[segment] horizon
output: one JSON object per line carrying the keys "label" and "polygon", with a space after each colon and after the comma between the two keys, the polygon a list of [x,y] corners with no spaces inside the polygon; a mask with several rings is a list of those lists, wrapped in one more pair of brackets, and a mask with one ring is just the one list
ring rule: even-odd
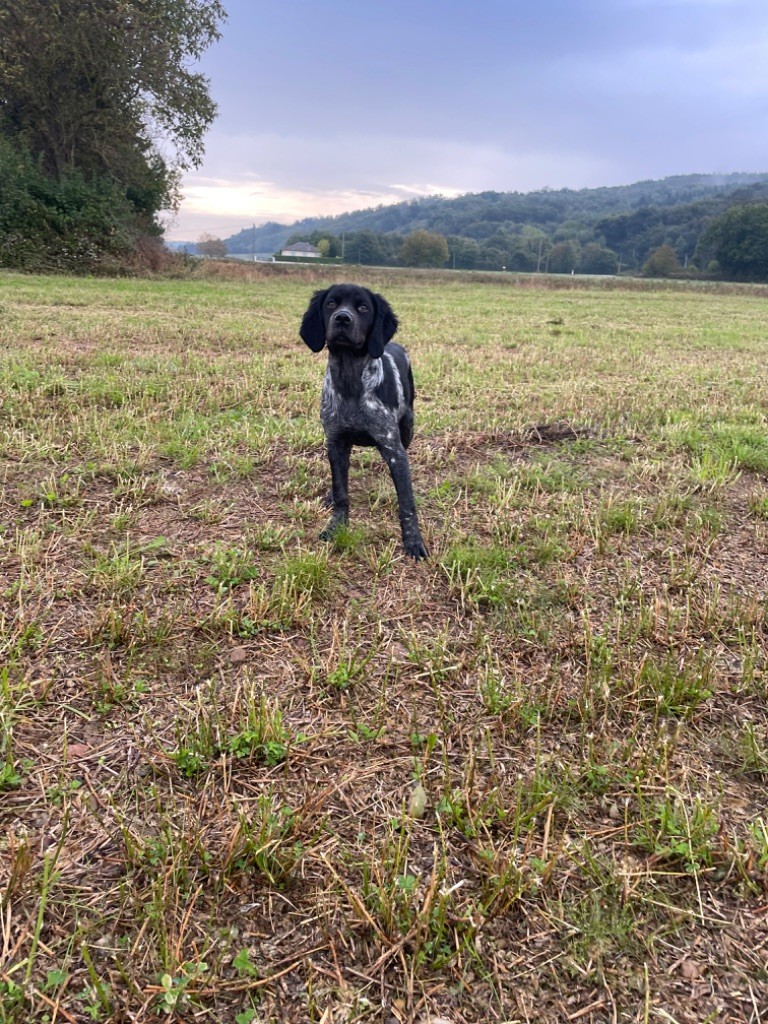
{"label": "horizon", "polygon": [[176,218],[166,218],[168,239],[191,240],[206,230],[220,238],[271,221],[289,226],[305,218],[331,216],[425,196],[614,187],[690,173],[726,174],[765,163],[763,135],[756,129],[768,109],[768,84],[761,69],[768,44],[768,6],[761,0],[626,0],[618,7],[607,0],[587,0],[576,9],[565,0],[545,0],[534,9],[485,0],[469,9],[457,0],[392,1],[385,9],[338,0],[323,5],[297,0],[291,5],[254,5],[244,0],[224,0],[229,14],[220,39],[198,62],[220,112],[207,136],[204,163],[181,178],[183,202]]}
{"label": "horizon", "polygon": [[[730,172],[698,172],[682,173],[656,178],[647,178],[618,185],[600,185],[584,188],[573,188],[566,186],[560,188],[544,187],[527,190],[503,189],[488,189],[481,192],[468,191],[455,196],[448,196],[437,194],[414,197],[410,200],[401,199],[391,203],[381,203],[333,214],[309,215],[288,223],[270,220],[266,220],[261,223],[246,224],[233,230],[227,236],[214,236],[226,241],[244,232],[265,227],[269,225],[286,229],[296,227],[306,222],[332,219],[348,214],[362,214],[391,206],[397,206],[418,199],[435,199],[450,200],[490,193],[499,195],[512,194],[527,196],[540,193],[583,192],[626,188],[672,180],[676,178],[709,178],[720,179],[724,185],[730,177],[764,177],[768,180],[768,171],[732,171]],[[188,238],[172,239],[165,235],[165,241],[174,245],[195,244],[196,239]]]}

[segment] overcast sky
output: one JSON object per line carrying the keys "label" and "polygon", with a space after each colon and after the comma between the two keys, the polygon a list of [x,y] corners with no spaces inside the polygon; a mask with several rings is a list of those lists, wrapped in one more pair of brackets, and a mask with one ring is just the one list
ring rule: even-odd
{"label": "overcast sky", "polygon": [[768,170],[768,0],[387,0],[223,0],[229,15],[221,38],[201,61],[220,114],[207,136],[204,165],[183,178],[184,202],[166,237],[194,241],[204,231],[223,237],[268,220],[290,223],[305,216],[333,214],[423,195],[614,185],[677,174]]}

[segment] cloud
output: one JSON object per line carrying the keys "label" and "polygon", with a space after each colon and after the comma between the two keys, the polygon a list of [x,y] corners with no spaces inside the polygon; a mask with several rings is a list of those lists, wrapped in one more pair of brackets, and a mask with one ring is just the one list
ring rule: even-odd
{"label": "cloud", "polygon": [[[294,164],[297,153],[306,151],[306,140],[288,138],[280,140],[270,137],[269,146],[259,136],[249,139],[241,137],[221,150],[228,155],[211,161],[218,171],[229,167],[229,175],[213,176],[194,173],[186,176],[182,186],[184,200],[179,217],[166,231],[170,240],[194,240],[203,230],[224,237],[245,227],[270,221],[289,224],[306,217],[332,215],[429,195],[456,196],[466,192],[505,189],[511,181],[520,192],[545,187],[585,187],[603,184],[617,173],[614,163],[577,152],[563,153],[545,150],[511,152],[499,146],[428,139],[390,138],[362,138],[354,140],[353,154],[340,173],[328,166],[336,142],[320,140],[316,146],[318,173],[309,175]],[[247,167],[260,162],[266,177],[254,176]],[[439,167],[442,177],[436,181],[430,174]],[[399,177],[404,169],[409,170],[409,180]],[[260,161],[248,153],[262,154]]]}
{"label": "cloud", "polygon": [[[186,237],[203,229],[219,234],[268,219],[283,222],[394,202],[420,195],[623,184],[645,178],[697,172],[765,169],[764,140],[755,127],[763,122],[768,104],[768,84],[762,71],[768,42],[768,7],[763,0],[588,0],[545,0],[527,7],[491,0],[469,7],[461,0],[392,0],[386,5],[360,5],[352,0],[295,0],[293,5],[254,5],[248,0],[228,0],[230,18],[222,41],[205,57],[220,115],[207,139],[205,164],[183,181],[185,201],[170,237]],[[333,26],[353,14],[356,35],[341,47]]]}

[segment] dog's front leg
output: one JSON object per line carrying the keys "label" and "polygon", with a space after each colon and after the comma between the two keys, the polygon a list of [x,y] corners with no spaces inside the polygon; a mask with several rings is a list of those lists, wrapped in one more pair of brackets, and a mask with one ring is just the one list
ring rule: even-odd
{"label": "dog's front leg", "polygon": [[330,522],[320,535],[322,540],[330,540],[338,527],[347,524],[349,512],[348,482],[350,459],[352,444],[343,439],[336,438],[328,440],[327,449],[332,475],[332,502],[333,510]]}
{"label": "dog's front leg", "polygon": [[407,454],[401,444],[395,447],[380,447],[379,449],[390,470],[397,494],[403,543],[406,553],[416,560],[429,557],[419,526],[412,486]]}

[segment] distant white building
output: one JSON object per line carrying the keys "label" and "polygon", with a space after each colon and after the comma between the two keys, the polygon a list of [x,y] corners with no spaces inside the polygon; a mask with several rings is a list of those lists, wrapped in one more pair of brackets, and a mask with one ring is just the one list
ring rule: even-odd
{"label": "distant white building", "polygon": [[295,242],[281,250],[281,256],[312,258],[317,258],[322,256],[321,252],[313,245],[307,242]]}

